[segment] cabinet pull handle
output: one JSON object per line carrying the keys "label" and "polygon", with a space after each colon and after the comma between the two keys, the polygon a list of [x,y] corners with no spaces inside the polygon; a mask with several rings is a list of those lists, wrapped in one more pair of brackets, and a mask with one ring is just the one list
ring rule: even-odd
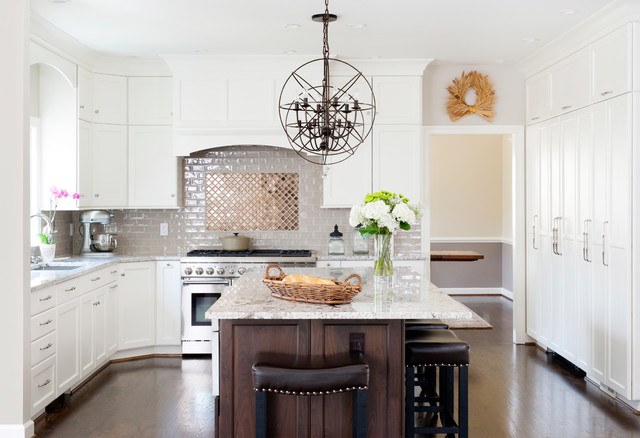
{"label": "cabinet pull handle", "polygon": [[533,218],[533,223],[532,232],[533,236],[532,243],[533,249],[537,250],[538,248],[536,244],[536,220],[538,217],[538,215],[534,215]]}
{"label": "cabinet pull handle", "polygon": [[540,119],[540,117],[538,116],[534,117],[532,117],[531,120],[534,121]]}
{"label": "cabinet pull handle", "polygon": [[113,271],[111,271],[110,274],[115,274],[119,271],[115,270]]}
{"label": "cabinet pull handle", "polygon": [[53,346],[52,343],[48,343],[45,347],[42,347],[38,350],[43,351],[52,347]]}
{"label": "cabinet pull handle", "polygon": [[592,262],[589,255],[589,226],[591,222],[591,220],[589,219],[585,219],[584,222],[583,242],[583,246],[584,260],[589,263]]}
{"label": "cabinet pull handle", "polygon": [[46,296],[48,297],[40,298],[39,301],[42,301],[40,302],[45,301],[52,299],[51,298],[53,297],[50,295]]}
{"label": "cabinet pull handle", "polygon": [[96,197],[96,198],[100,196],[97,192],[94,196]]}
{"label": "cabinet pull handle", "polygon": [[601,96],[605,96],[611,94],[612,94],[613,91],[612,90],[608,90],[608,91],[601,92],[600,94]]}
{"label": "cabinet pull handle", "polygon": [[40,326],[44,326],[49,324],[52,323],[52,320],[50,319],[44,322],[39,324]]}
{"label": "cabinet pull handle", "polygon": [[65,289],[65,292],[69,292],[74,290],[77,288],[74,286],[68,289]]}
{"label": "cabinet pull handle", "polygon": [[49,379],[47,379],[44,383],[36,385],[39,387],[37,388],[41,388],[49,384],[50,382],[51,384],[51,380]]}
{"label": "cabinet pull handle", "polygon": [[118,287],[117,283],[116,285],[110,286],[109,289],[114,289]]}
{"label": "cabinet pull handle", "polygon": [[86,107],[84,105],[80,105],[79,107],[80,109],[84,109]]}
{"label": "cabinet pull handle", "polygon": [[571,108],[571,105],[564,105],[566,106],[562,106],[561,109],[566,111],[567,110]]}
{"label": "cabinet pull handle", "polygon": [[101,279],[101,277],[97,277],[93,279],[90,280],[93,282],[97,281]]}
{"label": "cabinet pull handle", "polygon": [[606,240],[606,226],[608,223],[608,221],[604,221],[603,224],[602,244],[602,263],[604,266],[608,266],[608,262],[607,264],[605,260]]}

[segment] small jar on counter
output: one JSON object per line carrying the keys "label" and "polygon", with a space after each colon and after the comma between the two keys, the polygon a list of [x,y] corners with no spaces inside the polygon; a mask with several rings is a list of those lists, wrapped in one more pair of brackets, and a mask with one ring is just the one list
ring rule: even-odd
{"label": "small jar on counter", "polygon": [[355,228],[353,239],[353,255],[369,255],[369,247],[368,242],[361,234],[359,230],[362,226],[360,225]]}
{"label": "small jar on counter", "polygon": [[345,255],[345,249],[344,242],[342,238],[343,234],[338,230],[338,226],[337,223],[334,227],[334,231],[330,234],[330,238],[328,250],[328,255]]}

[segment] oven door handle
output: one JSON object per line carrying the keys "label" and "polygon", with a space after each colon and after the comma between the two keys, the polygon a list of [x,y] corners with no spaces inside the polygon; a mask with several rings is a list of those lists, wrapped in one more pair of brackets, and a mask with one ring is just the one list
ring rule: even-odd
{"label": "oven door handle", "polygon": [[183,283],[182,281],[183,286],[192,285],[204,285],[208,284],[217,285],[225,285],[230,286],[231,284],[231,280],[219,280],[204,279],[200,280],[183,280]]}

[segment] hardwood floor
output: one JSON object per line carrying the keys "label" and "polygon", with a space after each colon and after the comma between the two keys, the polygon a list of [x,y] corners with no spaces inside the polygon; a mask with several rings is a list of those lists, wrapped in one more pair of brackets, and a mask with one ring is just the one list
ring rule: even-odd
{"label": "hardwood floor", "polygon": [[[535,438],[640,437],[640,418],[630,410],[601,392],[593,385],[572,375],[535,347],[512,345],[512,303],[500,297],[456,297],[493,325],[494,330],[458,330],[456,335],[471,344],[470,389],[470,438]],[[212,437],[214,404],[210,391],[210,361],[205,359],[154,358],[112,364],[73,395],[69,403],[52,415],[39,437],[89,438],[152,437]]]}

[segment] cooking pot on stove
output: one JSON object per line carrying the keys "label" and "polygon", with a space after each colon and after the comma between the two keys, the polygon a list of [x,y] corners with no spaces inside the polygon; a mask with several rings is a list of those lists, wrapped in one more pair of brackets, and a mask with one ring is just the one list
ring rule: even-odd
{"label": "cooking pot on stove", "polygon": [[117,248],[117,242],[115,234],[107,233],[93,234],[92,237],[90,248],[93,252],[110,252]]}
{"label": "cooking pot on stove", "polygon": [[221,237],[223,248],[223,250],[228,251],[245,251],[249,249],[250,238],[245,236],[237,235],[240,233],[234,233],[234,236],[229,236]]}

